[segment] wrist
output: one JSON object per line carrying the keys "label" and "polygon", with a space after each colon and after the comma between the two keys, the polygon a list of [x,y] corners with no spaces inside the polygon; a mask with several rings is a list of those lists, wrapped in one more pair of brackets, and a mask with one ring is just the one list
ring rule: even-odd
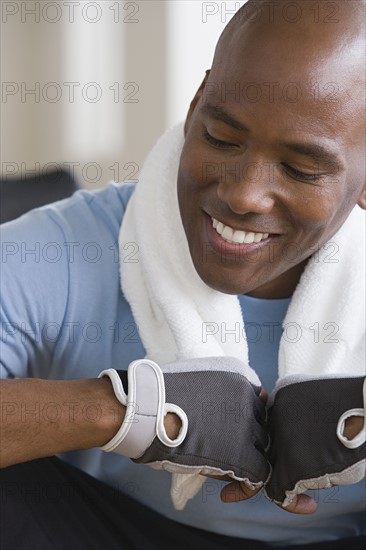
{"label": "wrist", "polygon": [[[126,407],[118,401],[115,395],[111,381],[108,377],[102,377],[92,381],[94,385],[96,381],[95,390],[96,393],[95,398],[99,394],[99,401],[101,404],[102,412],[98,426],[100,434],[100,441],[97,446],[103,446],[114,437],[120,428],[124,420],[126,411]],[[164,424],[167,434],[170,439],[174,439],[178,436],[181,425],[181,421],[177,415],[169,412],[164,416]]]}
{"label": "wrist", "polygon": [[93,447],[99,447],[103,445],[111,439],[119,429],[125,418],[126,407],[117,400],[114,394],[112,386],[107,378],[101,378],[99,379],[90,379],[88,382],[89,388],[84,388],[90,391],[89,405],[88,410],[84,409],[83,418],[86,430],[90,435]]}

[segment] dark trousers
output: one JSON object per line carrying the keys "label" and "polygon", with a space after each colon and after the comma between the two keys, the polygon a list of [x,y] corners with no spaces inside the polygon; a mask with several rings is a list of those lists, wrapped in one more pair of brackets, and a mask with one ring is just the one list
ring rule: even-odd
{"label": "dark trousers", "polygon": [[[153,550],[179,550],[183,548],[190,550],[269,550],[270,546],[256,541],[224,536],[185,526],[165,518],[159,514],[59,459],[54,457],[38,460],[6,468],[0,471],[0,489],[1,505],[0,528],[0,550],[100,550],[104,549]],[[292,549],[331,550],[358,550],[365,547],[366,537],[358,537],[334,542],[292,547],[287,547]]]}

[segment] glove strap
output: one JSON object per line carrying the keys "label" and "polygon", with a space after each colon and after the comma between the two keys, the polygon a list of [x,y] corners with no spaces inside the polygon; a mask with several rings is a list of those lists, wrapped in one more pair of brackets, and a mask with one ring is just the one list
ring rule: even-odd
{"label": "glove strap", "polygon": [[[101,372],[98,377],[106,376],[110,378],[116,398],[126,407],[125,418],[117,434],[105,445],[101,449],[108,452],[113,451],[131,458],[140,458],[156,437],[167,447],[176,447],[182,443],[186,436],[188,427],[188,420],[184,411],[176,405],[165,402],[165,386],[163,372],[156,363],[150,360],[143,359],[132,362],[128,368],[128,395],[126,395],[120,376],[115,369],[108,369]],[[164,417],[169,412],[175,413],[181,419],[181,428],[176,439],[172,440],[168,437],[164,425]]]}
{"label": "glove strap", "polygon": [[[361,446],[365,442],[366,434],[365,418],[366,400],[366,377],[363,384],[363,403],[364,407],[362,408],[351,409],[342,414],[338,421],[337,430],[337,436],[338,438],[344,446],[350,449],[355,449]],[[346,420],[353,416],[360,416],[364,418],[363,429],[351,440],[347,439],[344,435],[344,431]]]}

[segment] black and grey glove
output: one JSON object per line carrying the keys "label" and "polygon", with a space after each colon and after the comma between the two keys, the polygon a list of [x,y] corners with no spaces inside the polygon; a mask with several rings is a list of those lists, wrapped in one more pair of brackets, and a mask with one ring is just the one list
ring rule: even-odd
{"label": "black and grey glove", "polygon": [[268,455],[272,466],[272,473],[265,490],[269,498],[285,507],[291,503],[295,496],[308,490],[327,488],[336,485],[344,485],[356,483],[365,478],[366,459],[365,422],[362,430],[353,440],[348,440],[344,434],[345,421],[352,416],[365,416],[366,382],[365,378],[331,378],[312,380],[307,379],[300,381],[288,376],[275,391],[273,404],[269,410],[269,430],[271,443]]}
{"label": "black and grey glove", "polygon": [[[125,418],[120,429],[113,439],[103,447],[103,451],[112,451],[129,457],[139,463],[143,463],[175,473],[228,475],[233,479],[242,481],[252,489],[261,487],[268,478],[270,467],[264,455],[264,448],[269,444],[265,425],[266,413],[265,407],[259,397],[260,389],[251,384],[245,376],[238,372],[246,367],[237,359],[229,357],[218,357],[182,361],[168,364],[161,368],[152,361],[143,359],[131,363],[127,371],[105,370],[98,376],[107,376],[111,379],[116,397],[127,408]],[[169,439],[164,428],[164,415],[169,412],[177,414],[182,424],[178,437],[174,440]]]}

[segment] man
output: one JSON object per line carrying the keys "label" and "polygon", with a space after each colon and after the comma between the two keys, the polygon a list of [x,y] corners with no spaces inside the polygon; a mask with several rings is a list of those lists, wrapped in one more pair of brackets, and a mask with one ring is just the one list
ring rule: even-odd
{"label": "man", "polygon": [[[103,544],[112,548],[172,548],[179,540],[196,548],[237,547],[266,548],[268,544],[291,547],[302,543],[311,548],[358,548],[364,541],[364,489],[361,483],[305,495],[296,496],[282,509],[266,499],[261,492],[235,480],[225,486],[219,498],[222,481],[210,479],[182,512],[174,511],[169,500],[170,473],[154,471],[98,449],[114,438],[126,414],[126,407],[116,397],[108,376],[96,378],[104,368],[126,369],[129,363],[146,355],[130,307],[119,289],[118,266],[112,251],[133,188],[113,186],[95,193],[79,192],[72,199],[36,211],[2,228],[5,245],[2,365],[6,379],[2,383],[2,460],[3,472],[4,519],[2,528],[3,548],[98,548]],[[210,288],[228,295],[238,295],[249,324],[280,326],[310,258],[333,238],[357,206],[366,209],[365,164],[364,1],[333,2],[336,16],[328,13],[329,3],[320,3],[317,13],[307,1],[298,2],[296,18],[282,2],[250,2],[230,22],[219,41],[211,71],[206,76],[191,105],[185,125],[185,137],[177,178],[179,207],[192,261],[200,278]],[[277,377],[279,334],[255,347],[249,345],[249,358],[264,386],[271,391]],[[80,449],[64,458],[118,490],[112,489],[57,461],[28,461]],[[173,411],[165,415],[165,430],[172,441],[177,437],[181,423]],[[356,414],[347,426],[349,441],[362,429],[363,421]],[[103,253],[103,262],[90,255],[90,243],[99,244]],[[34,263],[22,254],[22,242],[34,247]],[[17,516],[21,529],[9,524],[9,513]],[[131,259],[131,249],[119,258],[122,266]],[[296,247],[296,259],[288,254],[289,247]],[[58,254],[52,256],[51,242]]]}

